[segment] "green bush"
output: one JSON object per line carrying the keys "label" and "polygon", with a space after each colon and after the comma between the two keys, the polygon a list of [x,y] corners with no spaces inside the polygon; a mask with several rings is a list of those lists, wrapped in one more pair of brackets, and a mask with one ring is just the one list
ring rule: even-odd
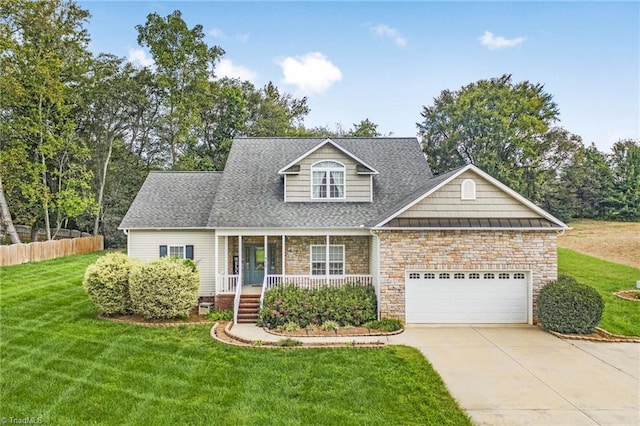
{"label": "green bush", "polygon": [[341,325],[350,324],[356,326],[375,319],[377,315],[377,308],[375,290],[371,285],[365,286],[357,284],[347,284],[341,287],[329,287],[325,286],[317,289],[302,289],[292,285],[285,285],[269,290],[265,293],[264,304],[260,314],[260,323],[270,328],[281,326],[290,321],[297,323],[301,327],[318,326],[327,321],[334,321]]}
{"label": "green bush", "polygon": [[92,264],[87,267],[83,281],[83,285],[90,299],[102,313],[110,315],[115,314],[125,314],[130,313],[129,280],[130,271],[134,266],[139,265],[139,261],[129,257],[122,253],[110,253],[100,257]]}
{"label": "green bush", "polygon": [[197,304],[199,283],[199,273],[181,261],[170,257],[164,257],[132,268],[130,275],[129,286],[132,311],[148,319],[169,319],[189,316],[191,309]]}
{"label": "green bush", "polygon": [[402,329],[402,322],[397,319],[383,319],[369,322],[364,325],[372,329],[385,331],[389,332],[393,332]]}
{"label": "green bush", "polygon": [[604,303],[602,298],[595,289],[577,282],[572,277],[560,276],[558,280],[551,282],[543,287],[538,297],[537,313],[539,321],[543,327],[556,332],[586,334],[591,333],[601,320],[604,307]]}
{"label": "green bush", "polygon": [[208,318],[213,321],[232,321],[234,316],[232,311],[228,310],[213,310],[208,314]]}

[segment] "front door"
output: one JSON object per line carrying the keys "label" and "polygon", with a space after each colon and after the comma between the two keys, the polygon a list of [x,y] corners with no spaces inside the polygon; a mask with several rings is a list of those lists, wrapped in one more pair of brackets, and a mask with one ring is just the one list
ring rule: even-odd
{"label": "front door", "polygon": [[[244,267],[243,272],[245,285],[262,284],[264,279],[265,250],[263,244],[246,244],[244,252]],[[269,273],[275,273],[275,266],[274,262],[275,256],[275,244],[269,244]]]}

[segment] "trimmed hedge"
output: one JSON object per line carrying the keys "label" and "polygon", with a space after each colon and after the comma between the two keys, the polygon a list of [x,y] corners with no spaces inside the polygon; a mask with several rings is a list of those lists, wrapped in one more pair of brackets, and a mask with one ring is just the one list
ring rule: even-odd
{"label": "trimmed hedge", "polygon": [[100,257],[92,264],[87,267],[83,281],[83,285],[90,299],[102,313],[110,315],[117,314],[129,314],[131,309],[130,305],[129,288],[128,282],[130,270],[141,263],[137,260],[129,257],[122,253],[110,253]]}
{"label": "trimmed hedge", "polygon": [[374,287],[370,285],[347,284],[341,287],[323,287],[316,289],[304,289],[291,285],[285,285],[266,291],[263,308],[260,313],[261,324],[269,328],[273,328],[284,325],[289,322],[296,322],[301,328],[310,325],[320,325],[327,321],[334,321],[341,325],[352,325],[356,326],[377,319],[377,305]]}
{"label": "trimmed hedge", "polygon": [[135,267],[131,270],[129,280],[129,288],[132,311],[148,319],[169,319],[183,317],[188,317],[191,310],[196,304],[198,299],[198,291],[200,280],[198,271],[194,271],[191,264],[186,264],[180,260],[169,257],[164,257]]}
{"label": "trimmed hedge", "polygon": [[560,276],[557,281],[551,282],[543,287],[538,297],[537,313],[538,319],[544,328],[561,333],[571,333],[586,334],[591,333],[601,320],[604,307],[604,303],[602,298],[595,289],[577,282],[572,276]]}

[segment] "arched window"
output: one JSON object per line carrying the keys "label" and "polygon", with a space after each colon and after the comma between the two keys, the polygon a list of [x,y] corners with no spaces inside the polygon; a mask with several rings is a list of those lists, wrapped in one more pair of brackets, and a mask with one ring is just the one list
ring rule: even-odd
{"label": "arched window", "polygon": [[345,166],[335,161],[322,161],[312,165],[312,199],[341,199],[345,198]]}
{"label": "arched window", "polygon": [[461,200],[476,200],[476,186],[475,182],[471,179],[465,179],[461,185]]}

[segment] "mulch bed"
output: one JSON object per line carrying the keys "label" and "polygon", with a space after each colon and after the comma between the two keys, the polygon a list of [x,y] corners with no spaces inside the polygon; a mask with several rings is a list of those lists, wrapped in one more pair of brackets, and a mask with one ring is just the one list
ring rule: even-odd
{"label": "mulch bed", "polygon": [[545,329],[548,332],[556,336],[564,339],[603,342],[617,342],[640,343],[640,337],[616,335],[608,332],[598,327],[597,326],[593,333],[587,334],[564,334]]}
{"label": "mulch bed", "polygon": [[616,296],[623,299],[638,302],[640,302],[640,290],[626,290],[613,293]]}
{"label": "mulch bed", "polygon": [[286,331],[279,329],[272,329],[264,328],[265,331],[271,334],[287,337],[325,337],[348,336],[383,336],[394,335],[402,333],[405,329],[402,329],[392,332],[383,331],[360,326],[361,327],[340,327],[336,330],[323,330],[319,327],[307,328],[302,328],[296,331]]}
{"label": "mulch bed", "polygon": [[155,319],[157,320],[146,319],[139,315],[107,315],[101,314],[100,318],[114,322],[131,324],[140,326],[153,327],[173,327],[183,325],[200,325],[213,324],[213,321],[210,320],[203,316],[198,315],[197,307],[190,314],[188,318],[183,318],[164,320]]}

